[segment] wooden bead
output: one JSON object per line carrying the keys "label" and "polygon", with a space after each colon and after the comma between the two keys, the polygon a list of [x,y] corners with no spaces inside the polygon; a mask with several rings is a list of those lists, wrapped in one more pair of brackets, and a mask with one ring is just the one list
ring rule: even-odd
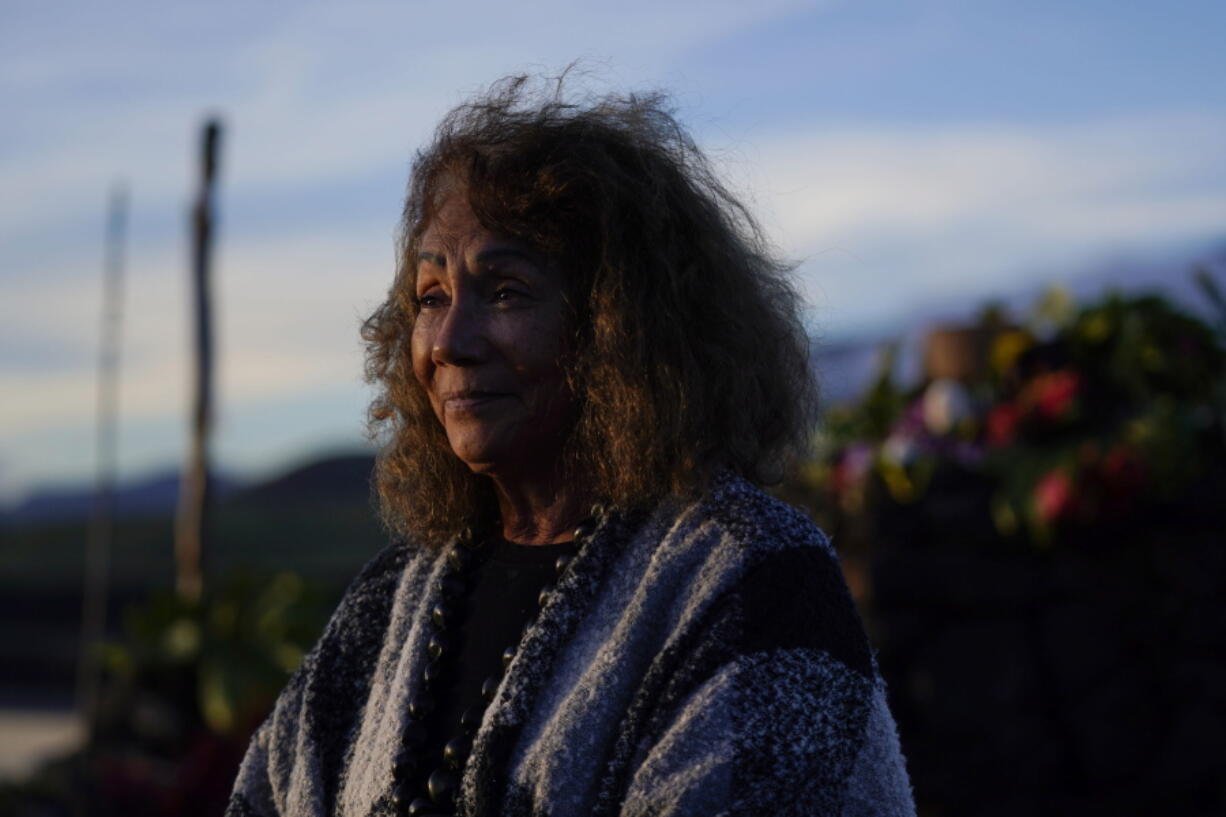
{"label": "wooden bead", "polygon": [[396,780],[403,782],[417,776],[421,770],[420,758],[417,752],[402,749],[397,758],[393,768],[393,773]]}
{"label": "wooden bead", "polygon": [[425,718],[434,711],[435,706],[435,702],[432,696],[423,692],[419,694],[409,702],[409,711],[413,718],[420,720]]}
{"label": "wooden bead", "polygon": [[427,783],[427,788],[431,800],[437,805],[450,805],[454,796],[458,781],[454,774],[444,769],[437,769],[430,776]]}
{"label": "wooden bead", "polygon": [[450,645],[448,639],[441,633],[434,633],[428,644],[428,652],[433,659],[438,660],[449,651]]}
{"label": "wooden bead", "polygon": [[428,686],[433,686],[438,683],[445,674],[446,668],[443,662],[436,660],[428,663],[423,671],[423,679]]}
{"label": "wooden bead", "polygon": [[431,611],[431,619],[435,627],[441,630],[446,630],[449,623],[449,618],[448,611],[440,604],[435,604]]}
{"label": "wooden bead", "polygon": [[483,719],[485,708],[476,706],[467,709],[461,714],[460,723],[462,728],[466,734],[473,734],[478,730]]}
{"label": "wooden bead", "polygon": [[463,572],[472,564],[471,556],[468,551],[457,548],[452,548],[447,555],[447,563],[453,570]]}
{"label": "wooden bead", "polygon": [[423,797],[419,797],[410,802],[407,813],[411,817],[424,817],[434,811],[435,805],[428,799]]}
{"label": "wooden bead", "polygon": [[482,698],[487,701],[492,701],[495,695],[500,682],[499,678],[491,676],[486,678],[482,684],[481,691]]}
{"label": "wooden bead", "polygon": [[443,759],[451,769],[459,771],[463,766],[471,750],[472,743],[471,739],[465,736],[459,736],[453,738],[446,743],[443,750]]}
{"label": "wooden bead", "polygon": [[444,600],[453,601],[460,598],[464,595],[466,588],[465,582],[458,576],[453,574],[440,577],[436,582],[436,589]]}

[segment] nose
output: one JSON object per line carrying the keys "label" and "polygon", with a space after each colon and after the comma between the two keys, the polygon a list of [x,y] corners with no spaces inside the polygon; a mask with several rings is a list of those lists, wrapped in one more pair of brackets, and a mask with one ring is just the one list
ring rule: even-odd
{"label": "nose", "polygon": [[431,351],[431,360],[435,365],[470,366],[483,362],[489,346],[480,309],[468,299],[456,298],[447,308],[434,336]]}

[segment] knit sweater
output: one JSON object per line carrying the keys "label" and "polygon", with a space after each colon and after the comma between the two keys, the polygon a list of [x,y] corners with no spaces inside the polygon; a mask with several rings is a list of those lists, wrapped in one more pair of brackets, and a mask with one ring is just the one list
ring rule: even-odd
{"label": "knit sweater", "polygon": [[[463,817],[765,815],[914,815],[913,801],[883,683],[828,540],[805,516],[736,477],[724,475],[696,502],[665,501],[651,513],[605,515],[520,643],[477,732],[455,806]],[[253,739],[239,773],[226,817],[289,815],[393,815],[393,762],[427,655],[430,614],[447,551],[397,544],[378,555],[355,579],[322,635]]]}

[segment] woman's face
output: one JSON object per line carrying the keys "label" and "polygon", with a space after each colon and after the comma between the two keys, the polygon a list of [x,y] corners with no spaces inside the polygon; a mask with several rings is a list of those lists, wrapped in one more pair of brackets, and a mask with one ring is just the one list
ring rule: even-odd
{"label": "woman's face", "polygon": [[422,236],[417,264],[415,293],[420,307],[410,340],[414,374],[426,393],[456,455],[475,472],[512,478],[524,478],[553,472],[573,418],[574,403],[560,365],[567,322],[567,307],[560,273],[524,244],[496,236],[480,224],[469,207],[463,190],[448,197]]}

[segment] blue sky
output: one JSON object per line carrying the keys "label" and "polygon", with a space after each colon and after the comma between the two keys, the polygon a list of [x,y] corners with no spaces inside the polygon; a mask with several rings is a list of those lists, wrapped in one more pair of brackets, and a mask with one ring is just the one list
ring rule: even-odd
{"label": "blue sky", "polygon": [[395,224],[410,156],[445,110],[500,75],[524,70],[551,72],[580,58],[592,89],[670,89],[682,119],[753,208],[783,253],[794,259],[819,332],[829,338],[886,331],[916,303],[1009,290],[1038,277],[1054,279],[1117,253],[1192,250],[1226,234],[1226,56],[1226,5],[1219,2],[832,2],[404,3],[4,2],[0,11],[0,406],[0,502],[41,482],[86,477],[92,469],[91,423],[98,324],[103,210],[109,186],[123,178],[132,192],[125,330],[121,469],[129,477],[177,462],[184,444],[187,381],[186,220],[197,127],[210,111],[226,120],[217,275],[221,370],[216,448],[222,464],[246,473],[268,471],[320,447],[357,444],[366,401],[356,326],[384,293],[392,268]]}

